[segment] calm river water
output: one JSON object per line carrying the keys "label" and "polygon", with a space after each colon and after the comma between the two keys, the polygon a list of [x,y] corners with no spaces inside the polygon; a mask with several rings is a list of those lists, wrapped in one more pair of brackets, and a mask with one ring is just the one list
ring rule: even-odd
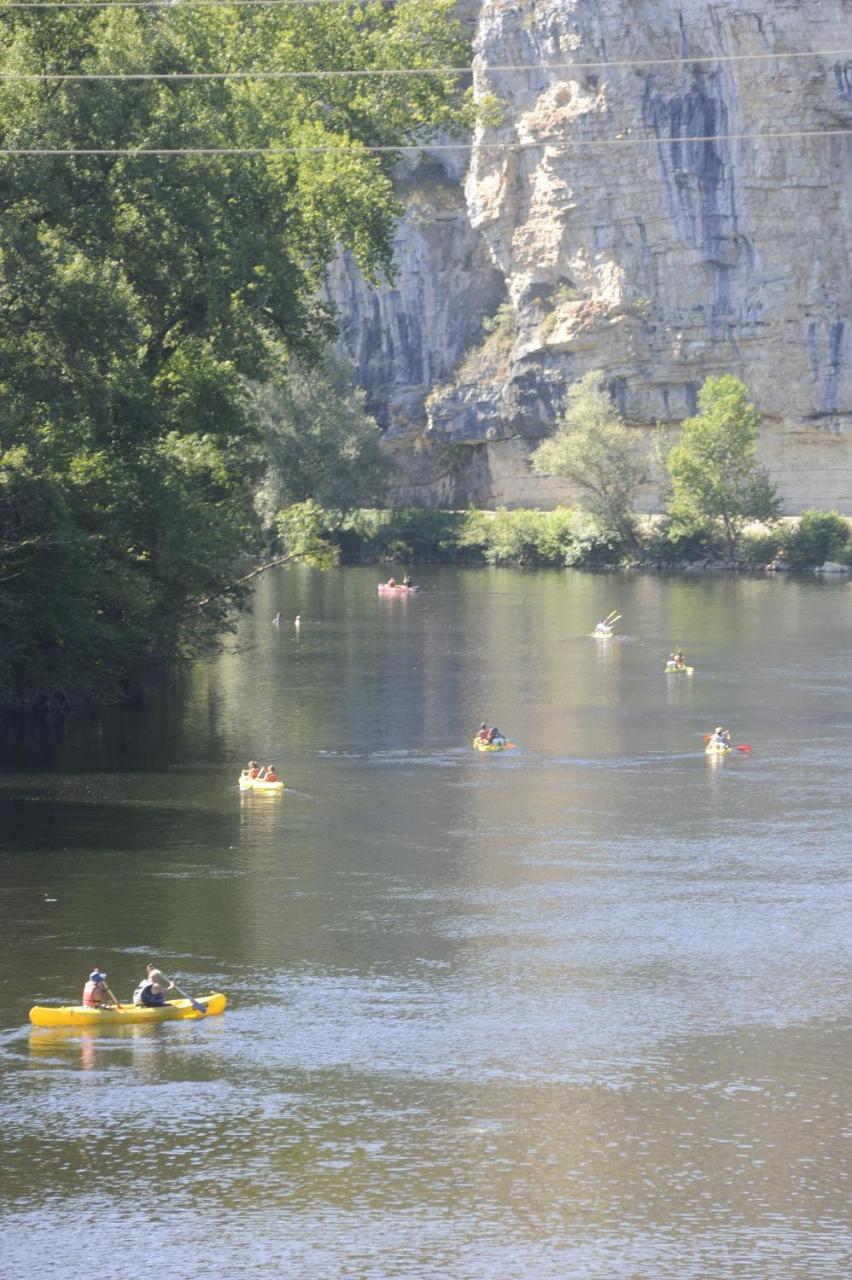
{"label": "calm river water", "polygon": [[[260,580],[256,609],[218,659],[197,666],[180,689],[149,703],[34,730],[5,727],[0,768],[0,1073],[0,1275],[88,1280],[254,1280],[267,1277],[447,1280],[575,1280],[841,1277],[850,1273],[849,1097],[852,936],[849,917],[852,585],[837,583],[424,568],[418,598],[378,600],[376,569],[272,572]],[[98,963],[124,999],[152,957],[188,992],[227,991],[228,1013],[198,1024],[38,1033],[26,1025],[30,1003],[75,1000],[88,970]],[[289,788],[283,798],[239,794],[236,773],[249,756],[276,763]],[[702,734],[722,722],[754,750],[715,763],[704,758]],[[479,720],[499,723],[519,749],[490,757],[470,750]],[[694,678],[665,678],[661,659],[678,643],[696,668]],[[589,638],[594,620],[616,607],[624,614],[613,640]]]}

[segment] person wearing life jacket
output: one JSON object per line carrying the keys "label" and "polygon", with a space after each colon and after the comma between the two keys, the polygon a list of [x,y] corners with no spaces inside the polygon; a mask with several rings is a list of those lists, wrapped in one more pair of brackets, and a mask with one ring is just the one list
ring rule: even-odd
{"label": "person wearing life jacket", "polygon": [[251,760],[253,761],[249,761],[247,772],[250,779],[257,779],[260,774],[260,768],[258,762]]}
{"label": "person wearing life jacket", "polygon": [[82,999],[83,1006],[89,1008],[109,1008],[114,1007],[105,982],[107,975],[96,968],[91,973],[83,988]]}
{"label": "person wearing life jacket", "polygon": [[718,749],[729,748],[731,744],[731,738],[730,731],[725,729],[721,726],[717,726],[709,741],[709,746],[714,749]]}
{"label": "person wearing life jacket", "polygon": [[277,781],[277,774],[274,765],[267,765],[261,772],[260,776],[263,781],[269,782],[273,782]]}
{"label": "person wearing life jacket", "polygon": [[486,723],[483,721],[476,736],[477,740],[481,740],[486,742],[489,741],[489,731]]}
{"label": "person wearing life jacket", "polygon": [[165,993],[174,989],[174,983],[170,982],[166,986],[162,973],[150,962],[146,967],[147,977],[141,981],[133,993],[133,1004],[142,1007],[161,1007],[165,1002]]}

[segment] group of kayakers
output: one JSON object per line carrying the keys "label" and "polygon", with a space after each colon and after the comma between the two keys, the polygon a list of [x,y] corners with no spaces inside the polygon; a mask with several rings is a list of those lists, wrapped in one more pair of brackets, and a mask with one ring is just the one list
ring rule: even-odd
{"label": "group of kayakers", "polygon": [[397,583],[394,577],[390,577],[385,585],[388,587],[393,588],[401,587],[409,589],[413,588],[413,583],[410,574],[406,573],[402,579],[401,583]]}
{"label": "group of kayakers", "polygon": [[506,742],[506,738],[496,726],[488,727],[486,722],[482,722],[479,730],[475,736],[476,740],[484,742],[490,745],[500,746],[504,746]]}
{"label": "group of kayakers", "polygon": [[[146,976],[137,986],[133,993],[132,1002],[137,1007],[159,1007],[164,1004],[166,993],[175,989],[174,982],[167,982],[162,973],[152,962],[146,966]],[[119,1007],[119,1003],[106,984],[107,974],[96,967],[90,974],[83,988],[82,1003],[84,1007],[96,1009],[111,1009]]]}
{"label": "group of kayakers", "polygon": [[682,651],[678,649],[670,654],[666,664],[667,670],[686,670],[686,663],[684,655]]}
{"label": "group of kayakers", "polygon": [[252,780],[257,780],[269,782],[273,782],[278,781],[276,769],[274,765],[268,764],[264,766],[260,766],[257,761],[251,760],[243,771],[243,774]]}

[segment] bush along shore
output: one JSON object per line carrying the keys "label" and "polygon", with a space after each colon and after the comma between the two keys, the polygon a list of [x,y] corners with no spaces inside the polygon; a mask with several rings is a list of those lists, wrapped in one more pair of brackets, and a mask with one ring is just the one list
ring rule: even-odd
{"label": "bush along shore", "polygon": [[[325,544],[328,557],[342,564],[371,563],[405,564],[430,563],[526,567],[629,568],[665,570],[810,571],[828,568],[852,573],[852,542],[849,521],[834,512],[812,511],[745,529],[735,557],[731,558],[722,530],[712,520],[686,526],[667,517],[636,517],[629,544],[614,531],[604,530],[596,519],[580,509],[559,508],[549,511],[517,509],[447,511],[424,509],[363,510],[344,516],[314,509],[314,538]],[[290,527],[302,527],[302,505],[279,513],[278,527],[284,546],[293,546]]]}

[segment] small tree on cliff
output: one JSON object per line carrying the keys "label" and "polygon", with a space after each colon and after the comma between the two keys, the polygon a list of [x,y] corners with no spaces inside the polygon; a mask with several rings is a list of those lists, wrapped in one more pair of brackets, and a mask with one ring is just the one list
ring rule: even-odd
{"label": "small tree on cliff", "polygon": [[736,560],[743,527],[750,520],[775,520],[780,512],[780,498],[765,469],[758,464],[756,452],[760,418],[758,411],[748,400],[748,390],[741,380],[731,375],[707,378],[698,396],[699,415],[684,422],[679,442],[668,454],[667,465],[671,486],[669,512],[675,522],[692,527],[710,521],[721,525],[729,558]]}
{"label": "small tree on cliff", "polygon": [[564,476],[581,492],[577,503],[593,516],[604,532],[616,534],[626,547],[636,548],[636,533],[633,513],[637,489],[647,478],[647,465],[638,435],[626,427],[620,414],[602,385],[603,374],[592,370],[571,386],[562,418],[553,436],[541,444],[532,455],[532,466],[537,473]]}

